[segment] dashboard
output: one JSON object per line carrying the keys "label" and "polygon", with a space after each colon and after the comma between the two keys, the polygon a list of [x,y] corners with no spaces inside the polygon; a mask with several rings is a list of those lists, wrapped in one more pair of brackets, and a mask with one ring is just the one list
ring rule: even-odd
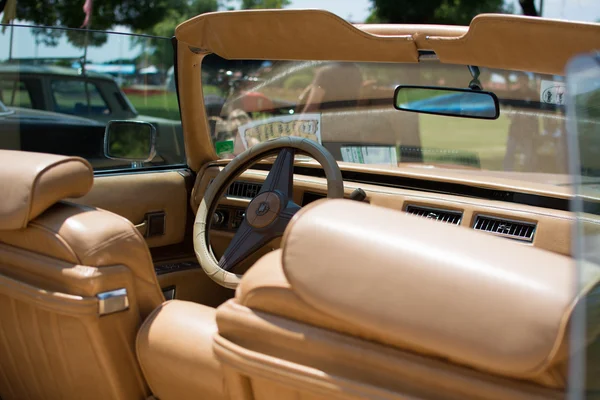
{"label": "dashboard", "polygon": [[[399,210],[419,217],[432,219],[442,223],[451,224],[516,241],[529,246],[534,246],[560,254],[571,255],[571,231],[575,218],[569,210],[568,199],[545,194],[525,193],[493,188],[488,189],[472,188],[462,184],[454,193],[447,193],[449,182],[421,181],[411,187],[406,184],[406,177],[399,177],[395,181],[397,185],[381,184],[381,178],[357,181],[356,176],[348,177],[347,171],[343,169],[345,197],[349,198],[355,190],[362,189],[366,195],[364,201],[376,206]],[[226,191],[217,208],[211,226],[211,241],[217,257],[226,246],[244,217],[246,207],[259,190],[269,171],[262,165],[255,165],[237,178]],[[321,176],[318,168],[295,168],[293,201],[303,206],[325,197],[327,192],[326,179]],[[194,187],[193,200],[198,205],[206,188],[222,168],[222,164],[208,167],[199,177]],[[394,181],[390,176],[383,176],[387,181]],[[472,189],[472,193],[465,193],[467,189]]]}

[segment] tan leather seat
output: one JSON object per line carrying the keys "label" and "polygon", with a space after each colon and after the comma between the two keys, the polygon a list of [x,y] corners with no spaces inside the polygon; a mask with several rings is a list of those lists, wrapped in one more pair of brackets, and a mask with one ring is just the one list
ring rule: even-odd
{"label": "tan leather seat", "polygon": [[[576,266],[572,259],[509,240],[401,213],[346,200],[319,201],[303,210],[287,229],[282,249],[265,256],[246,273],[234,299],[218,308],[214,352],[223,365],[227,386],[233,399],[250,399],[407,398],[472,398],[495,399],[563,398],[567,378],[568,326],[574,306],[583,294],[599,296],[599,274],[596,268],[586,270],[588,284],[584,293],[573,293]],[[588,321],[590,343],[598,337],[599,321]],[[584,344],[570,351],[586,350]]]}
{"label": "tan leather seat", "polygon": [[164,299],[156,278],[150,253],[142,236],[128,220],[106,211],[60,201],[66,198],[84,196],[93,184],[93,171],[88,162],[80,158],[0,150],[0,179],[2,190],[0,205],[0,395],[2,399],[145,399],[149,392],[137,362],[134,347],[136,334],[141,323]]}

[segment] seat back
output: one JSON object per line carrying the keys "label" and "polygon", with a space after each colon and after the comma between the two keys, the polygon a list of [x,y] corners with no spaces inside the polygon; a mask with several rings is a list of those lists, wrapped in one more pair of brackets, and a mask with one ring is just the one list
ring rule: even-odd
{"label": "seat back", "polygon": [[135,337],[142,320],[164,300],[156,279],[150,254],[143,238],[131,223],[124,218],[103,210],[61,202],[66,198],[84,196],[93,184],[92,167],[81,158],[8,151],[0,151],[0,179],[4,194],[0,207],[0,396],[3,400],[16,399],[144,399],[150,394],[135,356]]}
{"label": "seat back", "polygon": [[588,285],[583,293],[575,293],[576,266],[572,259],[512,241],[398,212],[345,200],[324,200],[307,206],[288,227],[283,240],[283,248],[264,257],[245,274],[234,298],[217,310],[218,334],[215,338],[215,352],[224,366],[230,393],[239,399],[412,398],[463,398],[506,399],[563,398],[566,385],[569,351],[585,351],[587,344],[597,342],[599,323],[590,320],[589,342],[569,349],[568,326],[573,309],[582,296],[599,296],[599,274],[594,267],[586,271]]}

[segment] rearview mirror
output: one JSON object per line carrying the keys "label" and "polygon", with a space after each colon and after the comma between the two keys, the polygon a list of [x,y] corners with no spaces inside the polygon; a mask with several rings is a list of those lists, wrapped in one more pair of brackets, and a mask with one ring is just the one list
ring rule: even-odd
{"label": "rearview mirror", "polygon": [[113,159],[136,162],[143,162],[150,161],[156,156],[156,129],[152,124],[141,121],[125,121],[113,120],[108,123],[105,130],[104,147],[105,157]]}
{"label": "rearview mirror", "polygon": [[499,116],[499,104],[497,96],[491,92],[481,91],[469,89],[462,89],[438,87],[418,86],[411,86],[401,85],[396,88],[394,95],[394,107],[398,110],[423,113],[468,118],[491,119],[497,119]]}

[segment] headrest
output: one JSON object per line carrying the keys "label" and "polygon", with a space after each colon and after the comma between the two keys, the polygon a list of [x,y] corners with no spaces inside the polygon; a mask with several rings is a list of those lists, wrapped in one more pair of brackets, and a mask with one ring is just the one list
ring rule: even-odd
{"label": "headrest", "polygon": [[[350,326],[363,327],[392,346],[444,358],[479,369],[502,375],[525,377],[533,376],[564,359],[567,325],[579,295],[574,290],[578,267],[572,259],[503,238],[403,213],[346,200],[326,200],[313,203],[294,217],[284,236],[282,257],[283,271],[293,291],[308,305]],[[590,278],[587,289],[597,288],[598,272]]]}
{"label": "headrest", "polygon": [[84,195],[91,189],[93,182],[93,170],[90,164],[82,158],[18,151],[0,150],[0,185],[2,189],[2,199],[0,203],[0,230],[15,230],[25,228],[30,221],[38,216],[51,206],[65,198],[80,197]]}

